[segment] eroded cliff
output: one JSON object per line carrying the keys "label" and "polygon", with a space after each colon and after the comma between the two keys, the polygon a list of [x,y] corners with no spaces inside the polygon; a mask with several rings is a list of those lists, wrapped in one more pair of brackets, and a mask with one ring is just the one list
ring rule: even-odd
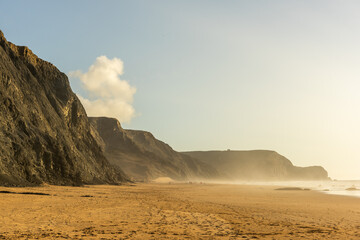
{"label": "eroded cliff", "polygon": [[58,70],[54,65],[39,58],[27,47],[14,45],[6,40],[2,32],[0,31],[0,172],[0,185],[24,185],[39,184],[43,182],[52,184],[71,185],[101,183],[118,183],[126,179],[125,175],[118,169],[113,168],[109,163],[91,133],[92,130],[85,111],[79,100],[71,89],[66,75]]}
{"label": "eroded cliff", "polygon": [[90,117],[90,122],[97,130],[100,136],[100,139],[95,136],[104,148],[106,156],[112,164],[121,166],[125,173],[135,180],[145,181],[152,180],[159,177],[169,177],[176,180],[202,180],[215,178],[219,177],[219,172],[209,165],[191,157],[175,151],[167,144],[155,138],[151,133],[144,131],[123,129],[118,121],[112,118],[98,117]]}
{"label": "eroded cliff", "polygon": [[294,166],[290,160],[274,151],[263,150],[241,151],[232,151],[206,151],[184,152],[184,154],[203,161],[209,164],[218,170],[218,171],[226,173],[229,178],[234,181],[276,181],[299,180],[328,180],[328,173],[324,168],[320,166],[300,167]]}

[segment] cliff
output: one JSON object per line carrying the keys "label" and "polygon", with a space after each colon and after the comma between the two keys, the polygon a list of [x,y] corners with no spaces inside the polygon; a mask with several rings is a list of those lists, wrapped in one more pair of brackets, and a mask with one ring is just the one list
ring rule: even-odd
{"label": "cliff", "polygon": [[90,125],[85,111],[79,100],[71,89],[66,75],[58,70],[54,65],[39,58],[28,48],[24,46],[17,46],[7,41],[0,30],[0,176],[0,185],[31,185],[45,182],[50,184],[71,185],[103,183],[118,183],[127,179],[120,169],[115,169],[111,166],[91,133],[93,130]]}
{"label": "cliff", "polygon": [[254,150],[252,151],[206,151],[184,152],[184,154],[203,161],[209,164],[215,168],[220,172],[226,173],[229,178],[233,180],[258,181],[273,181],[296,180],[328,180],[328,173],[324,168],[319,166],[303,167],[297,167],[292,164],[290,160],[279,154],[273,151],[261,150]]}
{"label": "cliff", "polygon": [[106,156],[112,164],[120,166],[128,176],[132,177],[134,180],[147,181],[155,179],[159,177],[169,177],[176,180],[198,180],[214,178],[220,175],[214,168],[203,162],[175,151],[171,147],[165,143],[156,139],[151,133],[145,131],[133,130],[126,130],[122,128],[120,124],[116,119],[101,117],[90,117],[89,119],[94,128],[98,131],[100,138],[96,137],[99,144],[103,146]]}

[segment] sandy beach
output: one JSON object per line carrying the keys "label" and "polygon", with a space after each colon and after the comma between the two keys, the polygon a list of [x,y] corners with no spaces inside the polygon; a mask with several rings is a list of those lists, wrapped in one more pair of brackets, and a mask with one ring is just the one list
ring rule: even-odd
{"label": "sandy beach", "polygon": [[[0,194],[0,239],[167,239],[360,239],[360,198],[324,194],[316,191],[280,191],[271,186],[253,186],[202,184],[135,184],[120,186],[98,186],[70,187],[48,186],[32,188],[8,188],[0,187],[0,191],[9,191]],[[22,192],[32,192],[50,194],[44,195],[14,194]]]}

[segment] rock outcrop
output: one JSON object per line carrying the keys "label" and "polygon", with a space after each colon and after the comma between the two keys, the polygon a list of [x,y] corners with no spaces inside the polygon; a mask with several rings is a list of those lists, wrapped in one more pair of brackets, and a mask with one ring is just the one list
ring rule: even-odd
{"label": "rock outcrop", "polygon": [[184,152],[184,154],[203,161],[209,164],[215,168],[220,172],[226,173],[231,180],[248,181],[273,181],[296,180],[328,180],[328,173],[324,168],[319,166],[303,167],[297,167],[292,164],[290,160],[279,154],[273,151],[261,150],[255,150],[251,151],[210,151]]}
{"label": "rock outcrop", "polygon": [[113,168],[106,159],[100,147],[95,140],[85,111],[79,100],[71,89],[66,75],[58,70],[54,65],[39,58],[27,47],[14,45],[6,40],[2,32],[0,30],[0,185],[26,185],[39,184],[43,182],[61,185],[71,185],[103,183],[118,183],[126,179],[125,175],[118,169]]}
{"label": "rock outcrop", "polygon": [[112,164],[120,166],[127,175],[138,181],[147,181],[155,179],[159,177],[169,177],[176,180],[198,180],[209,179],[219,177],[219,173],[214,168],[203,162],[175,151],[171,147],[165,143],[156,139],[151,133],[143,131],[133,130],[127,130],[123,129],[118,121],[112,118],[98,117],[89,117],[90,122],[99,133],[100,137],[94,136],[98,141],[99,145],[103,146],[106,156]]}

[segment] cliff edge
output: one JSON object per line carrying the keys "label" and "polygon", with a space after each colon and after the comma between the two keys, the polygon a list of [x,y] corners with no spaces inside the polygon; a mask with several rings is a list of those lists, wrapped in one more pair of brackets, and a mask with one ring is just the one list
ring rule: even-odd
{"label": "cliff edge", "polygon": [[111,166],[91,133],[92,130],[85,111],[79,100],[71,90],[67,76],[58,70],[54,65],[39,58],[28,48],[24,46],[17,46],[7,41],[0,30],[0,176],[0,185],[34,185],[44,183],[63,185],[95,184],[104,183],[119,183],[127,179],[120,169],[116,169]]}

